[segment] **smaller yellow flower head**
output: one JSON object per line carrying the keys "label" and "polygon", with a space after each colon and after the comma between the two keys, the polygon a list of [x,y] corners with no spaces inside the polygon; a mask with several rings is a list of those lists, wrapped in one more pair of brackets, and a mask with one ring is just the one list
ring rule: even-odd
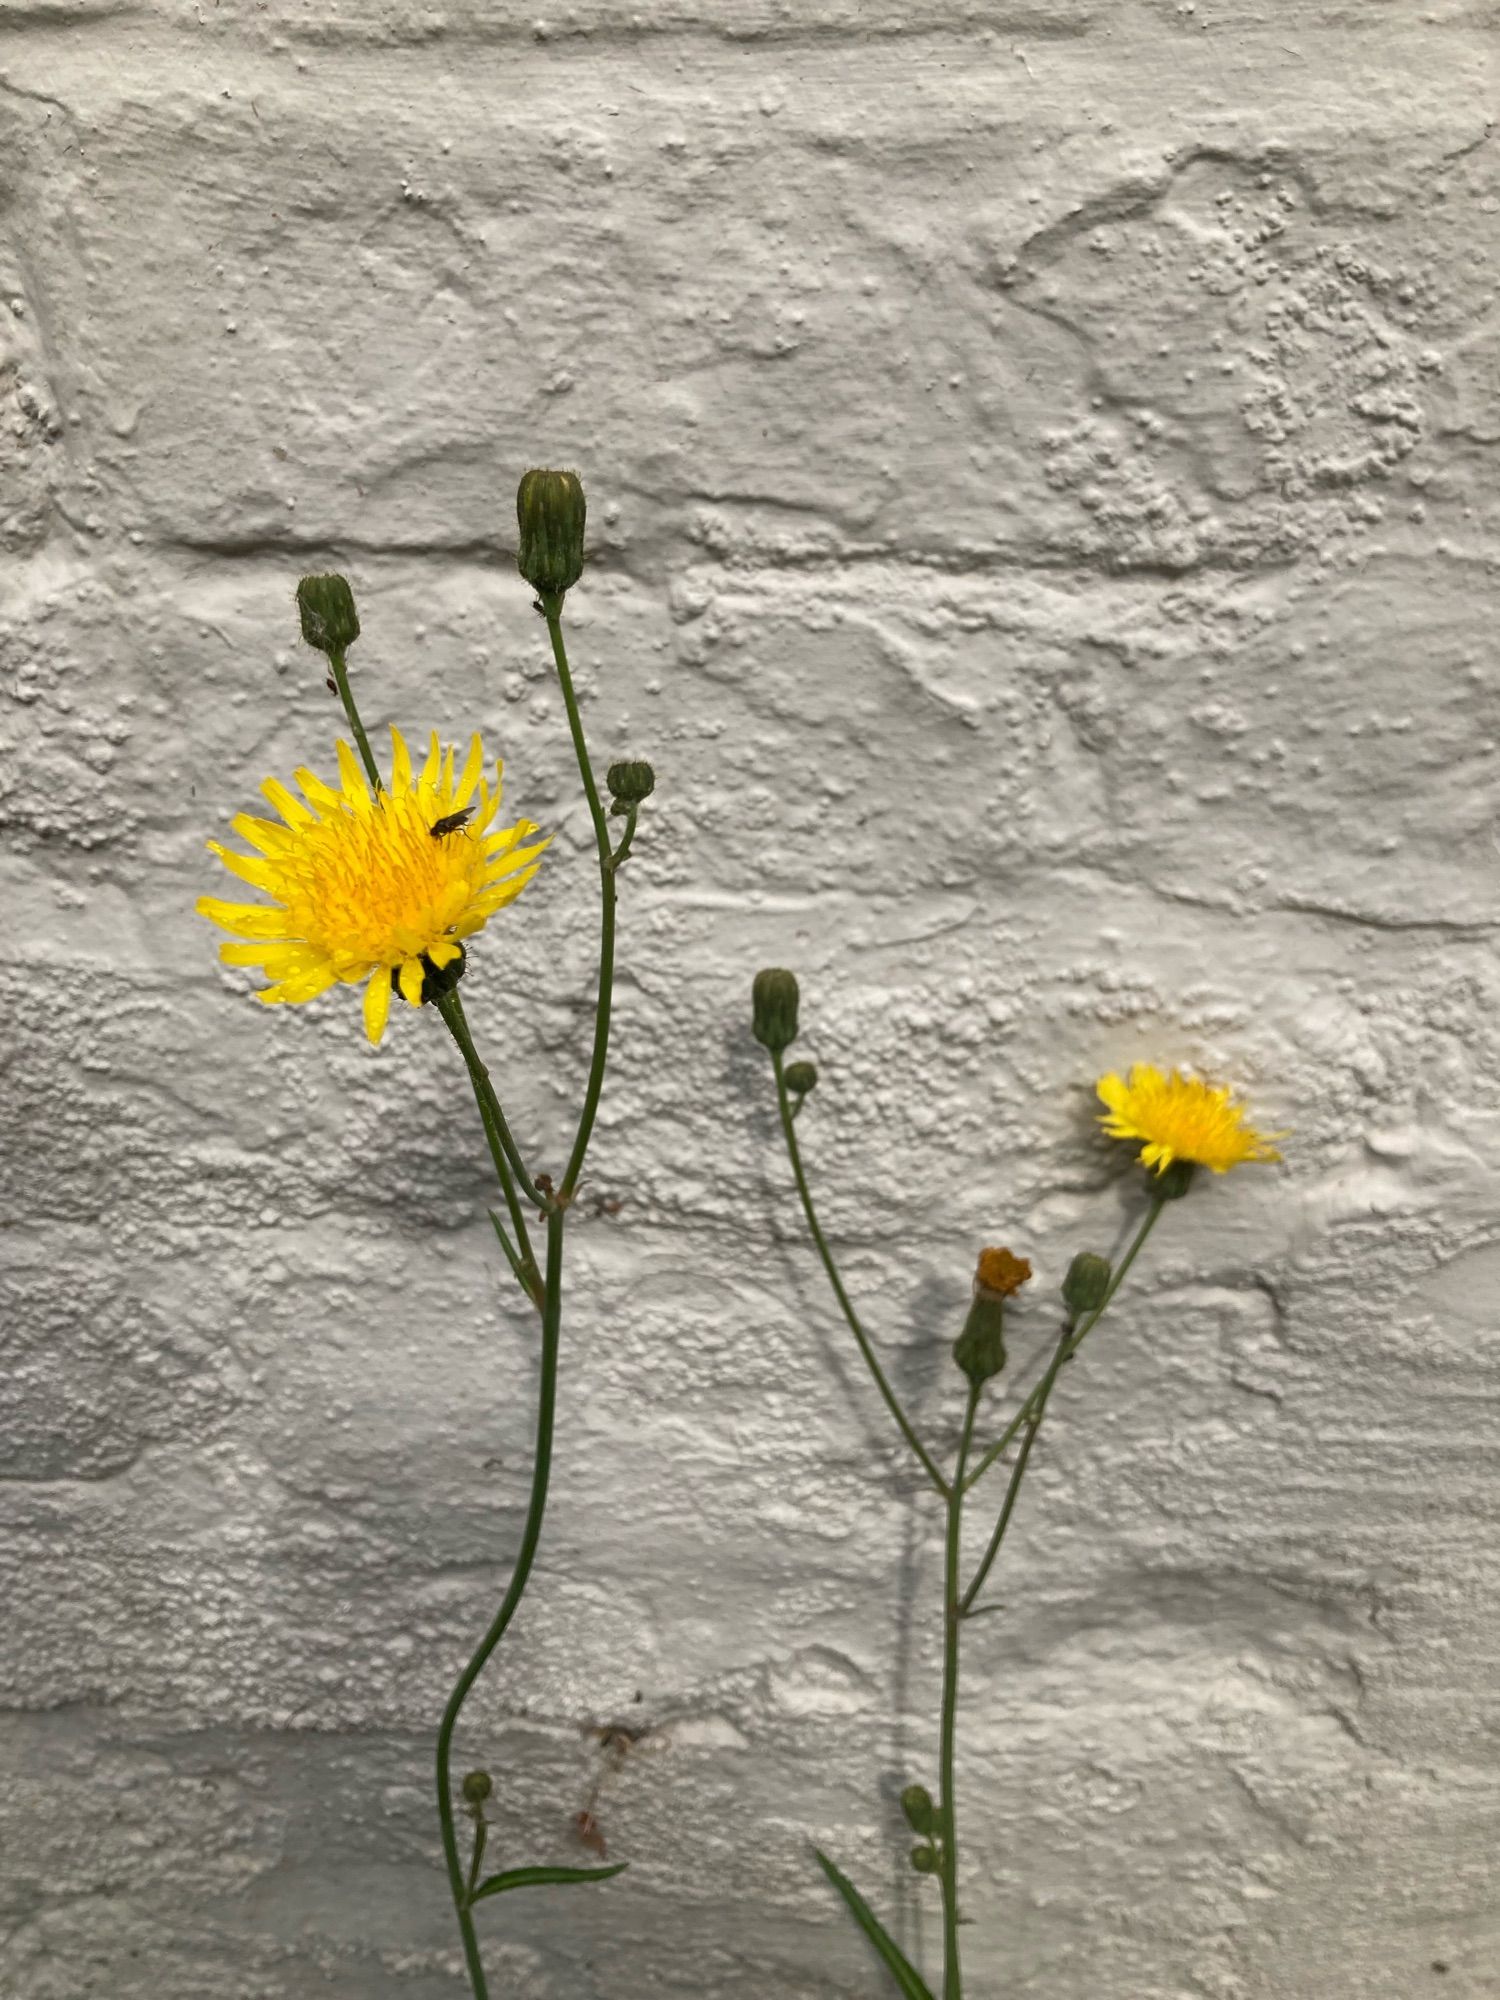
{"label": "smaller yellow flower head", "polygon": [[422,769],[414,772],[406,743],[394,728],[390,787],[373,794],[350,745],[338,742],[341,787],[337,791],[303,767],[294,773],[302,798],[273,778],[261,786],[279,821],[238,814],[230,825],[256,853],[247,856],[207,843],[231,873],[271,897],[270,903],[233,903],[203,896],[197,912],[238,936],[219,949],[226,964],[257,967],[273,982],[256,995],[266,1003],[304,1003],[338,983],[365,983],[364,1022],[371,1043],[382,1039],[394,982],[411,1005],[420,1005],[427,973],[451,965],[463,955],[462,940],[480,930],[497,910],[515,899],[536,872],[547,840],[529,841],[539,829],[530,821],[491,831],[502,798],[498,764],[493,785],[486,777],[481,740],[476,733],[457,777],[454,748],[443,751],[434,732]]}
{"label": "smaller yellow flower head", "polygon": [[1107,1108],[1099,1120],[1110,1137],[1144,1142],[1139,1157],[1142,1164],[1160,1175],[1177,1159],[1205,1167],[1218,1174],[1247,1161],[1277,1161],[1281,1157],[1269,1141],[1284,1134],[1263,1135],[1249,1126],[1229,1087],[1214,1087],[1173,1070],[1166,1076],[1152,1065],[1136,1064],[1126,1080],[1113,1072],[1099,1079],[1096,1094]]}

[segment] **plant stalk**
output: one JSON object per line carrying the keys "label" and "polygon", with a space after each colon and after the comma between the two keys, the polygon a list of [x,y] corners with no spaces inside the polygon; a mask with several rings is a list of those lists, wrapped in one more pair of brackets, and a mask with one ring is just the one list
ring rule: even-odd
{"label": "plant stalk", "polygon": [[[1069,1360],[1104,1315],[1166,1205],[1165,1197],[1153,1195],[1147,1213],[1116,1270],[1103,1300],[1094,1312],[1086,1316],[1068,1339],[1061,1356],[1062,1361]],[[1035,1417],[1043,1383],[1038,1382],[999,1438],[986,1449],[976,1467],[967,1477],[966,1487],[973,1488],[1003,1453],[1017,1434]]]}
{"label": "plant stalk", "polygon": [[595,834],[601,882],[601,931],[593,1045],[584,1102],[574,1142],[557,1196],[565,1204],[571,1200],[579,1178],[597,1114],[607,1056],[611,1016],[616,926],[615,858],[590,761],[562,633],[562,595],[544,594],[541,598],[573,744]]}
{"label": "plant stalk", "polygon": [[522,1539],[512,1576],[499,1610],[455,1684],[441,1721],[436,1748],[436,1781],[444,1854],[474,2000],[488,2000],[488,1991],[469,1901],[469,1891],[459,1854],[451,1777],[451,1748],[454,1731],[464,1701],[508,1627],[523,1596],[539,1544],[547,1498],[553,1447],[561,1319],[564,1210],[552,1207],[546,1214],[546,1251],[540,1375],[532,1484]]}
{"label": "plant stalk", "polygon": [[943,2000],[961,2000],[962,1986],[958,1931],[955,1759],[962,1609],[960,1598],[961,1531],[965,1472],[982,1385],[977,1381],[970,1386],[954,1475],[947,1487],[944,1592],[944,1654],[939,1765],[942,1835],[941,1874],[944,1950]]}
{"label": "plant stalk", "polygon": [[373,791],[377,796],[385,789],[371,747],[356,706],[348,676],[345,651],[336,648],[327,655],[340,699]]}
{"label": "plant stalk", "polygon": [[[434,1003],[464,1057],[493,1154],[498,1141],[499,1151],[495,1158],[497,1173],[511,1206],[514,1193],[506,1166],[528,1198],[538,1210],[546,1210],[547,1200],[529,1176],[506,1120],[487,1068],[479,1057],[470,1032],[459,993],[455,990],[439,995]],[[529,1252],[523,1220],[518,1229],[524,1249]],[[513,1223],[519,1219],[519,1207],[512,1206]]]}
{"label": "plant stalk", "polygon": [[845,1289],[815,1211],[794,1128],[792,1112],[785,1083],[782,1052],[775,1049],[772,1056],[782,1130],[807,1225],[837,1301],[857,1343],[874,1382],[904,1438],[936,1491],[947,1499],[949,1485],[917,1435],[875,1355],[873,1347]]}

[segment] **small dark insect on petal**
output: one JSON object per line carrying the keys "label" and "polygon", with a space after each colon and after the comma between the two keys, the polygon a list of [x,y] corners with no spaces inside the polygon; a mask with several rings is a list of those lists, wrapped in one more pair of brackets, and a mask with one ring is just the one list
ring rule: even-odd
{"label": "small dark insect on petal", "polygon": [[462,829],[473,815],[475,808],[471,806],[444,816],[432,823],[430,830],[431,836],[440,838]]}

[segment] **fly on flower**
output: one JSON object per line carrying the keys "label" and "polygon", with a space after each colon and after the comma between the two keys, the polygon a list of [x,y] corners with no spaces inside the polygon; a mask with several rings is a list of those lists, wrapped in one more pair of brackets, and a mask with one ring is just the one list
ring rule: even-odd
{"label": "fly on flower", "polygon": [[433,837],[441,838],[461,830],[473,816],[475,809],[472,805],[449,814],[444,815],[432,824],[429,830]]}
{"label": "fly on flower", "polygon": [[1106,1108],[1099,1120],[1110,1137],[1143,1142],[1139,1162],[1161,1176],[1177,1161],[1204,1166],[1218,1174],[1249,1161],[1276,1161],[1281,1157],[1270,1141],[1286,1134],[1261,1134],[1246,1122],[1244,1107],[1237,1103],[1229,1086],[1216,1087],[1173,1071],[1165,1075],[1150,1064],[1133,1065],[1126,1080],[1111,1072],[1097,1081],[1097,1095]]}
{"label": "fly on flower", "polygon": [[259,968],[271,983],[256,995],[266,1003],[304,1003],[336,984],[364,984],[364,1023],[371,1043],[382,1039],[393,987],[413,1006],[421,1004],[429,972],[451,966],[463,956],[462,940],[476,933],[532,880],[548,841],[528,819],[491,831],[501,801],[500,766],[490,782],[477,733],[457,774],[453,746],[444,751],[435,732],[421,770],[414,770],[406,742],[394,727],[390,787],[373,793],[350,745],[338,742],[339,789],[301,767],[294,774],[301,796],[272,777],[261,788],[280,819],[237,814],[230,825],[256,853],[247,856],[207,843],[231,873],[272,898],[267,903],[235,903],[203,896],[197,911],[235,936],[220,946],[225,963]]}

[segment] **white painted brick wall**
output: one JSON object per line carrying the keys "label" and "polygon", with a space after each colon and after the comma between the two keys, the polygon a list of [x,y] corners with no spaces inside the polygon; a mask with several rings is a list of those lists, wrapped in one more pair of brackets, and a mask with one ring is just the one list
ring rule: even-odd
{"label": "white painted brick wall", "polygon": [[473,1111],[434,1021],[403,1016],[372,1054],[347,996],[284,1018],[250,1006],[190,904],[214,876],[201,846],[269,770],[327,761],[337,718],[290,612],[296,574],[336,563],[357,583],[366,715],[496,737],[517,804],[560,830],[543,878],[478,951],[468,1002],[530,1142],[555,1157],[583,1063],[594,893],[586,826],[511,540],[514,481],[528,462],[577,462],[591,491],[595,557],[572,626],[595,745],[651,755],[661,783],[628,875],[617,1054],[573,1264],[558,1496],[520,1635],[471,1707],[459,1754],[500,1775],[502,1856],[563,1859],[600,1760],[589,1729],[625,1717],[658,1733],[604,1782],[598,1817],[630,1874],[604,1891],[501,1904],[486,1927],[496,1993],[551,2000],[868,2000],[880,1982],[808,1859],[824,1841],[931,1954],[935,1910],[900,1862],[899,1784],[933,1772],[935,1524],[890,1446],[797,1229],[745,996],[758,963],[796,965],[825,1086],[803,1125],[834,1229],[893,1372],[936,1436],[957,1420],[947,1348],[977,1245],[1008,1240],[1055,1281],[1071,1248],[1113,1241],[1135,1195],[1090,1130],[1089,1079],[1135,1057],[1205,1065],[1295,1130],[1285,1170],[1247,1172],[1176,1213],[1109,1334],[1065,1383],[1000,1591],[1011,1613],[971,1628],[962,1781],[973,2000],[1458,2000],[1500,1994],[1495,1706],[1500,1087],[1496,890],[1497,12],[1489,0],[758,0],[520,9],[380,0],[17,0],[0,13],[0,483],[5,1074],[0,1993],[13,2000],[448,2000],[462,1991],[428,1795],[434,1717],[515,1547],[527,1468],[535,1334],[499,1282]]}

